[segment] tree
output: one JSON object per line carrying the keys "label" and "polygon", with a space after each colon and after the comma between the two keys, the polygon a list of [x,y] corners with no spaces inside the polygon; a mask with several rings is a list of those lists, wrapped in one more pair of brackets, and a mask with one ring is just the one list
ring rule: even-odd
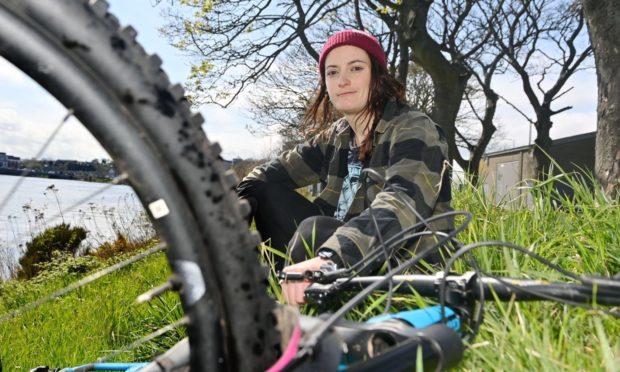
{"label": "tree", "polygon": [[299,126],[312,97],[316,83],[316,62],[303,51],[301,45],[293,49],[284,52],[276,67],[267,72],[255,85],[250,91],[248,98],[250,105],[249,110],[256,125],[248,127],[252,132],[260,135],[276,132],[280,135],[282,142],[280,150],[288,149],[304,140],[304,134]]}
{"label": "tree", "polygon": [[[483,132],[477,136],[468,138],[463,130],[457,130],[457,135],[470,154],[466,169],[472,184],[478,184],[479,164],[494,134],[497,130],[495,123],[495,117],[499,96],[492,87],[492,80],[498,70],[502,70],[502,62],[505,55],[500,51],[489,60],[485,58],[479,58],[474,62],[478,64],[479,69],[471,69],[472,76],[475,78],[475,85],[471,84],[469,89],[465,91],[465,97],[472,113],[480,124]],[[484,107],[480,109],[475,105],[473,97],[478,93],[482,93],[485,100]]]}
{"label": "tree", "polygon": [[573,88],[564,88],[569,79],[583,64],[592,53],[592,48],[587,42],[580,48],[579,43],[584,41],[584,19],[580,8],[570,1],[538,0],[510,0],[509,6],[501,8],[499,15],[491,25],[494,43],[498,50],[505,54],[506,59],[514,71],[521,79],[524,92],[534,111],[536,118],[532,119],[524,115],[536,127],[536,136],[534,150],[534,156],[536,160],[538,177],[544,178],[549,169],[550,161],[548,154],[551,146],[550,130],[553,124],[552,117],[573,107],[567,106],[553,109],[554,102]]}
{"label": "tree", "polygon": [[[472,172],[477,172],[477,165],[462,158],[455,142],[455,123],[467,81],[471,75],[463,61],[479,52],[488,38],[488,31],[480,31],[471,11],[476,1],[460,1],[455,6],[445,0],[439,4],[455,15],[446,21],[439,36],[441,43],[435,42],[426,30],[430,2],[420,0],[403,2],[345,1],[297,1],[272,3],[268,1],[227,1],[211,2],[195,0],[182,2],[187,7],[169,12],[170,21],[163,31],[175,45],[197,59],[192,69],[189,86],[194,103],[209,102],[227,106],[248,86],[256,83],[279,67],[277,60],[287,50],[301,46],[302,50],[316,62],[319,54],[317,50],[332,31],[348,27],[368,30],[379,37],[386,49],[390,68],[401,81],[406,84],[412,59],[430,75],[433,82],[433,108],[430,115],[445,129],[450,147],[450,155]],[[417,13],[409,20],[411,10]],[[434,16],[438,22],[445,17]],[[268,100],[263,100],[267,104],[273,104]]]}
{"label": "tree", "polygon": [[[202,0],[186,0],[169,13],[170,23],[162,30],[176,46],[197,59],[192,71],[189,86],[194,102],[208,102],[228,106],[247,86],[264,83],[284,87],[287,80],[269,82],[270,74],[278,71],[287,57],[287,51],[297,50],[296,57],[304,52],[311,60],[318,61],[319,49],[328,34],[343,28],[366,29],[378,36],[387,52],[389,67],[396,77],[407,86],[410,82],[412,61],[430,76],[433,84],[431,118],[445,130],[451,158],[470,174],[477,175],[480,159],[496,129],[494,122],[497,95],[491,86],[493,74],[501,72],[506,62],[489,51],[493,32],[490,22],[498,22],[498,14],[503,6],[513,6],[508,0],[443,0],[439,1],[419,0],[400,1],[378,0],[335,1],[313,0],[284,2],[229,0],[210,2]],[[482,111],[476,116],[481,129],[462,134],[457,126],[457,120],[471,76],[476,76],[475,84],[485,97]],[[299,114],[298,110],[307,100],[307,92],[299,92],[302,98],[293,100],[288,94],[282,104],[276,105],[274,99],[282,98],[279,90],[261,89],[266,95],[255,95],[262,118],[271,122],[277,118],[264,115],[263,108],[292,107],[284,119],[296,118]],[[458,146],[465,148],[469,154],[462,155]],[[281,112],[273,114],[282,119]]]}
{"label": "tree", "polygon": [[[493,123],[497,104],[497,95],[491,87],[492,76],[501,69],[504,60],[486,50],[490,37],[489,22],[493,20],[498,8],[502,6],[503,1],[447,0],[438,1],[414,0],[407,1],[366,0],[365,4],[376,13],[390,31],[390,40],[394,40],[394,50],[399,52],[399,62],[393,64],[401,81],[409,85],[410,71],[416,71],[408,67],[411,61],[424,70],[424,75],[430,76],[432,83],[432,104],[429,114],[445,131],[449,147],[449,156],[465,170],[473,183],[477,183],[480,160],[497,128]],[[484,115],[480,115],[470,106],[481,127],[473,130],[470,125],[462,125],[461,107],[472,76],[477,76],[476,84],[484,96]],[[464,148],[468,154],[463,155],[458,148]]]}
{"label": "tree", "polygon": [[245,88],[253,84],[271,69],[278,58],[284,51],[299,44],[314,60],[318,60],[318,53],[315,47],[319,48],[327,30],[320,33],[318,29],[325,26],[327,20],[334,19],[337,11],[347,5],[349,1],[306,1],[298,0],[274,3],[269,0],[223,0],[215,2],[204,0],[189,0],[181,2],[168,10],[168,23],[161,31],[167,36],[174,46],[185,52],[196,60],[191,69],[189,85],[194,102],[203,103],[214,103],[225,107],[231,104]]}
{"label": "tree", "polygon": [[432,113],[433,107],[434,89],[432,80],[429,75],[425,72],[423,68],[413,63],[411,63],[408,70],[406,82],[407,99],[410,104],[418,110],[430,116]]}
{"label": "tree", "polygon": [[[389,28],[395,32],[402,48],[401,55],[407,59],[411,50],[413,61],[424,69],[432,78],[434,90],[432,117],[444,130],[448,140],[450,158],[455,160],[468,174],[478,174],[479,160],[475,157],[464,158],[458,150],[456,121],[472,70],[469,62],[482,54],[490,36],[489,30],[479,22],[481,12],[476,11],[480,5],[479,2],[466,0],[452,1],[442,0],[432,9],[433,1],[419,0],[404,1],[366,0],[368,6],[378,10],[379,15]],[[470,143],[468,147],[481,149],[482,153],[494,130],[483,130],[477,144]],[[384,12],[381,7],[393,10]]]}
{"label": "tree", "polygon": [[593,48],[598,82],[597,132],[596,141],[595,174],[609,196],[614,197],[620,195],[620,73],[620,14],[620,0],[581,0]]}

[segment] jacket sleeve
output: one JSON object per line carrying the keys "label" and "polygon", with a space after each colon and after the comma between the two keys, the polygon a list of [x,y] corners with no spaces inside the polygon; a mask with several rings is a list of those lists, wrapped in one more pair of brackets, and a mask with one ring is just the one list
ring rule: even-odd
{"label": "jacket sleeve", "polygon": [[[336,231],[323,245],[319,250],[333,251],[346,266],[350,266],[363,258],[375,244],[379,243],[378,227],[384,242],[393,236],[418,222],[418,218],[408,205],[412,206],[425,219],[431,216],[437,202],[443,200],[450,201],[450,193],[449,176],[446,171],[447,145],[440,131],[426,116],[414,118],[398,118],[391,133],[386,133],[387,141],[382,141],[388,149],[388,161],[383,175],[385,182],[382,189],[378,184],[368,185],[367,192],[375,196],[370,206],[358,216],[351,219]],[[365,272],[376,271],[384,261],[383,256],[379,261],[375,261]]]}
{"label": "jacket sleeve", "polygon": [[293,189],[313,184],[319,182],[320,172],[325,159],[325,145],[323,135],[319,135],[306,142],[297,146],[290,150],[283,153],[278,157],[255,168],[246,176],[238,186],[238,190],[243,189],[245,183],[257,181],[284,185]]}

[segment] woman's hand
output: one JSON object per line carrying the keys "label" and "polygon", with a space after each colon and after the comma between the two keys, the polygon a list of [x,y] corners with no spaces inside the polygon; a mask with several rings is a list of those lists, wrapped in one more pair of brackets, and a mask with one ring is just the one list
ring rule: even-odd
{"label": "woman's hand", "polygon": [[[307,278],[302,281],[291,281],[284,280],[280,282],[284,298],[287,303],[294,305],[299,305],[305,303],[304,294],[305,290],[311,283]],[[311,259],[283,268],[283,272],[290,273],[294,272],[301,273],[308,271],[315,271],[320,269],[324,265],[334,263],[331,261],[320,257],[316,257]]]}

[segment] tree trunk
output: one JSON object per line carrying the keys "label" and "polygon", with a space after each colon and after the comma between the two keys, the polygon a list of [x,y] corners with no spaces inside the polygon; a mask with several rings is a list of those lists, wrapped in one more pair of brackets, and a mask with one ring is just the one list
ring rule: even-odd
{"label": "tree trunk", "polygon": [[536,165],[536,172],[538,180],[545,180],[549,175],[550,163],[549,152],[552,142],[549,135],[549,128],[545,130],[538,129],[536,138],[534,142],[533,154]]}
{"label": "tree trunk", "polygon": [[[431,75],[434,83],[434,99],[433,108],[431,116],[434,121],[441,126],[445,133],[449,147],[449,156],[451,160],[463,159],[458,152],[456,144],[456,129],[455,125],[456,119],[462,100],[468,77],[465,79],[450,79],[446,73],[445,75],[435,76]],[[464,164],[458,164],[465,169]]]}
{"label": "tree trunk", "polygon": [[552,143],[552,139],[550,137],[550,130],[552,126],[551,115],[551,110],[544,105],[536,112],[537,120],[535,125],[537,130],[537,136],[534,142],[535,146],[533,152],[536,163],[536,170],[538,180],[545,180],[549,174],[551,161],[550,156],[550,151]]}
{"label": "tree trunk", "polygon": [[[484,87],[484,92],[486,99],[486,103],[485,114],[481,121],[482,127],[482,132],[478,141],[474,148],[470,150],[469,160],[467,162],[467,168],[463,168],[470,177],[470,180],[473,185],[478,185],[479,178],[480,162],[488,145],[497,129],[494,124],[494,117],[497,107],[497,101],[500,99],[496,92],[488,87]],[[464,166],[459,163],[462,167]]]}
{"label": "tree trunk", "polygon": [[443,55],[439,45],[432,39],[427,30],[428,11],[432,1],[418,0],[416,1],[406,1],[401,3],[400,14],[399,31],[404,38],[413,53],[413,60],[419,65],[431,76],[434,86],[434,101],[432,113],[432,119],[441,126],[446,134],[450,159],[462,159],[458,152],[455,137],[455,122],[466,86],[471,74],[461,62],[450,61]]}
{"label": "tree trunk", "polygon": [[597,128],[595,162],[595,174],[607,194],[614,197],[620,194],[620,36],[620,0],[581,0],[593,48],[597,74],[598,88]]}

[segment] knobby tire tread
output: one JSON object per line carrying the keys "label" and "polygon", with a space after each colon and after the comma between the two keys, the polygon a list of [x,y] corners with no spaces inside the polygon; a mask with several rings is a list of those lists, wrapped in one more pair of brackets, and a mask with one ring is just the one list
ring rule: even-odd
{"label": "knobby tire tread", "polygon": [[[33,78],[67,107],[75,110],[75,115],[101,143],[114,159],[116,167],[129,176],[129,181],[145,206],[159,199],[166,200],[171,214],[153,222],[169,246],[167,254],[173,270],[186,283],[181,295],[184,308],[190,319],[189,331],[192,354],[192,366],[202,369],[235,370],[265,370],[279,353],[279,336],[272,311],[276,304],[266,294],[266,271],[258,265],[256,247],[259,241],[248,230],[233,188],[235,179],[231,173],[226,173],[219,157],[219,146],[208,141],[201,127],[203,120],[199,114],[193,114],[180,85],[171,85],[166,74],[161,70],[161,58],[146,53],[136,40],[136,31],[130,27],[121,27],[117,18],[110,14],[106,1],[56,0],[52,3],[35,0],[4,0],[0,5],[0,16],[16,19],[30,32],[19,32],[20,41],[6,31],[9,26],[0,26],[0,54]],[[206,288],[206,295],[194,299],[195,277],[184,271],[184,262],[195,262],[200,267]],[[43,39],[49,51],[38,53],[35,40]]]}

